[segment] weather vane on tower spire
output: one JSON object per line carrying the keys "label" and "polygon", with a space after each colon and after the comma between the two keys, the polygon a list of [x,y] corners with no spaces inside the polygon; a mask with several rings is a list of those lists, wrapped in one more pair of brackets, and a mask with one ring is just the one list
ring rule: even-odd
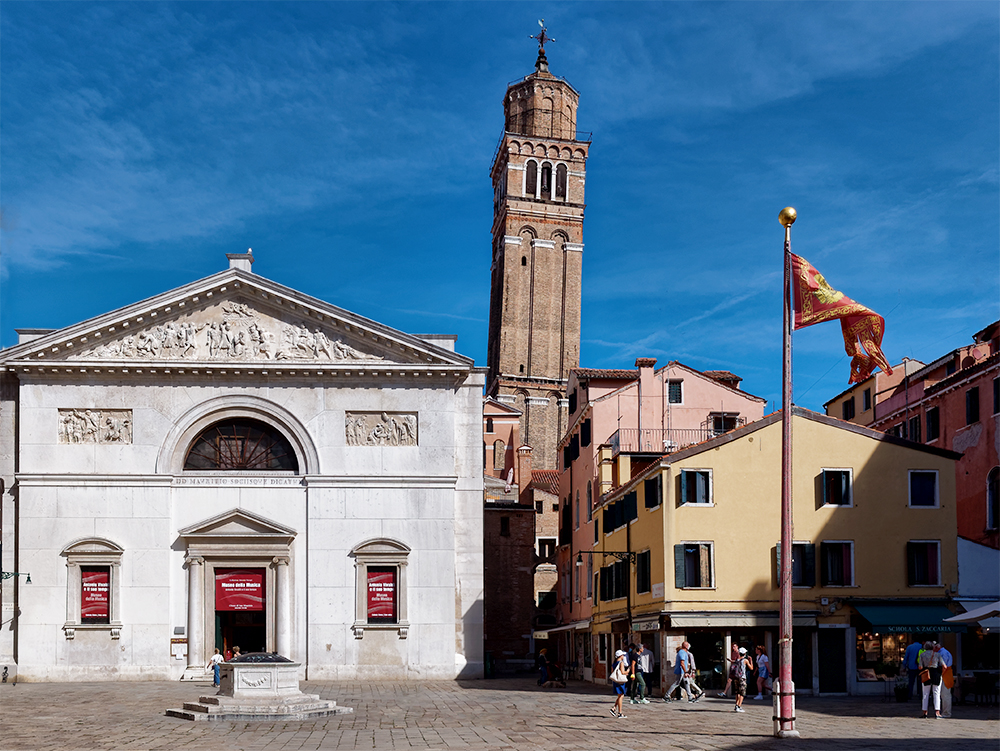
{"label": "weather vane on tower spire", "polygon": [[548,72],[548,66],[544,48],[545,42],[553,42],[557,40],[547,35],[544,23],[544,19],[540,19],[538,23],[540,27],[540,32],[535,35],[529,35],[529,38],[537,40],[539,48],[538,57],[536,61],[536,71],[543,72]]}

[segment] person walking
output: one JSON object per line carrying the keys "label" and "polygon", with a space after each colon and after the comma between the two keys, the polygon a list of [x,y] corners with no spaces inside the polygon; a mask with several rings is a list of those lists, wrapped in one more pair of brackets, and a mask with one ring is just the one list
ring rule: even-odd
{"label": "person walking", "polygon": [[613,706],[610,711],[613,717],[623,719],[627,718],[622,711],[622,705],[624,697],[627,691],[629,665],[626,653],[622,650],[617,650],[610,677],[616,698]]}
{"label": "person walking", "polygon": [[908,673],[908,698],[914,698],[914,688],[919,672],[919,654],[922,648],[921,642],[915,640],[906,649],[904,653],[903,661]]}
{"label": "person walking", "polygon": [[769,676],[769,662],[766,650],[762,645],[756,646],[757,684],[758,691],[754,699],[757,700],[763,700],[766,689],[766,683]]}
{"label": "person walking", "polygon": [[943,665],[942,674],[942,684],[940,689],[941,699],[941,716],[944,718],[952,718],[952,691],[953,679],[953,656],[944,646],[939,643],[935,642],[934,650],[939,653]]}
{"label": "person walking", "polygon": [[205,668],[213,670],[213,686],[218,688],[221,684],[221,664],[223,661],[223,657],[218,648],[215,648],[214,652]]}
{"label": "person walking", "polygon": [[933,696],[933,702],[936,719],[941,719],[940,705],[941,697],[940,697],[942,674],[944,665],[940,653],[934,650],[934,642],[926,641],[920,655],[919,662],[921,671],[922,693],[922,717],[928,717],[928,706],[930,697]]}
{"label": "person walking", "polygon": [[630,653],[630,674],[631,678],[630,691],[630,704],[650,704],[646,697],[647,691],[647,686],[641,664],[641,658],[646,652],[643,643],[638,643]]}
{"label": "person walking", "polygon": [[642,645],[642,650],[639,654],[639,658],[638,665],[643,679],[645,694],[643,698],[643,703],[649,703],[648,698],[651,693],[652,685],[653,656],[650,650],[646,649],[644,645]]}
{"label": "person walking", "polygon": [[720,698],[727,698],[733,681],[733,669],[736,662],[740,659],[739,652],[739,646],[737,642],[732,642],[731,647],[730,657],[728,658],[729,666],[727,670],[727,682],[724,690],[716,695]]}
{"label": "person walking", "polygon": [[[683,689],[690,701],[691,693],[687,678],[687,662],[689,656],[682,643],[677,648],[674,664],[674,673],[675,677],[674,681],[665,694],[663,698],[665,702],[673,701],[672,697],[675,690]],[[683,697],[683,694],[679,694],[679,699]]]}
{"label": "person walking", "polygon": [[685,641],[683,645],[688,654],[687,664],[688,672],[687,678],[689,690],[689,694],[694,694],[689,698],[689,702],[694,703],[698,701],[703,697],[705,692],[700,688],[696,682],[696,676],[697,670],[695,658],[692,652],[690,643]]}
{"label": "person walking", "polygon": [[747,656],[747,650],[743,647],[738,648],[739,659],[733,664],[732,677],[732,684],[736,702],[734,711],[738,713],[744,713],[745,711],[742,707],[746,692],[748,670],[752,670],[753,665],[751,661]]}

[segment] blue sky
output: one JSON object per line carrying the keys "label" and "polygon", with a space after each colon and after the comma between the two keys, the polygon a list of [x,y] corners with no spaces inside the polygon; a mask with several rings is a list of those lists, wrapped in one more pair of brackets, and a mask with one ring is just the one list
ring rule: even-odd
{"label": "blue sky", "polygon": [[[736,3],[97,3],[5,2],[0,7],[0,345],[15,343],[14,328],[66,326],[225,268],[225,254],[254,248],[256,273],[407,332],[459,334],[458,350],[486,365],[492,194],[488,169],[503,126],[502,101],[507,84],[534,70],[536,20],[544,17],[554,42],[546,47],[551,69],[581,92],[578,127],[594,133],[587,174],[581,365],[630,368],[638,355],[738,373],[749,392],[780,402],[782,206],[798,208],[792,248],[819,268],[831,285],[886,317],[886,356],[932,361],[1000,316],[1000,7],[996,2]],[[832,322],[795,333],[795,402],[814,409],[846,387],[849,368],[838,326]]]}

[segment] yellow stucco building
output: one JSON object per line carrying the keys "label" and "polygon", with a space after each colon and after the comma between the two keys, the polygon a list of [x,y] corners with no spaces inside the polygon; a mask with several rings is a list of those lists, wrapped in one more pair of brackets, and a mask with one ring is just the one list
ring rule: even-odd
{"label": "yellow stucco building", "polygon": [[[672,679],[672,659],[680,640],[691,642],[703,688],[723,687],[725,680],[725,658],[733,641],[749,648],[763,644],[776,672],[779,591],[777,551],[780,537],[781,413],[777,413],[702,444],[659,457],[604,453],[600,471],[610,476],[615,489],[601,499],[593,551],[595,662],[604,666],[622,642],[642,640],[657,658],[660,690]],[[946,605],[957,584],[954,452],[927,447],[796,407],[793,412],[794,625],[793,676],[799,692],[878,694],[890,687],[875,677],[891,674],[914,635],[938,634],[949,644],[957,627],[940,621],[951,614]]]}

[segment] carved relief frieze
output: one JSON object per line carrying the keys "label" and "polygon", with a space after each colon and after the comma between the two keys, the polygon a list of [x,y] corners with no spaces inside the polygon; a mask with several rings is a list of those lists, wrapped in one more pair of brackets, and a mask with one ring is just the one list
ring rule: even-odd
{"label": "carved relief frieze", "polygon": [[346,417],[346,443],[350,446],[417,446],[417,415],[412,413],[366,412],[347,412]]}
{"label": "carved relief frieze", "polygon": [[68,444],[132,444],[132,409],[59,409],[59,443]]}
{"label": "carved relief frieze", "polygon": [[266,361],[384,361],[383,357],[361,351],[339,338],[330,339],[321,327],[303,320],[287,322],[260,315],[256,310],[241,302],[231,302],[192,314],[189,319],[172,321],[127,334],[83,352],[81,356],[109,360]]}

